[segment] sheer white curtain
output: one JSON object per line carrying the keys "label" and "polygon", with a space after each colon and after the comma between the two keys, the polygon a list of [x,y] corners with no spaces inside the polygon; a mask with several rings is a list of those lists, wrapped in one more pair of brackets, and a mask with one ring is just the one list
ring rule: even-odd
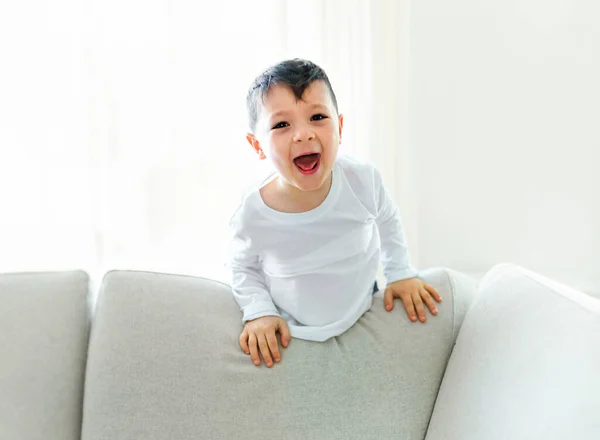
{"label": "sheer white curtain", "polygon": [[410,176],[407,172],[406,118],[407,1],[233,1],[209,4],[189,1],[56,0],[22,2],[0,6],[0,47],[5,67],[0,74],[0,271],[82,268],[97,276],[112,268],[168,271],[227,279],[224,266],[229,219],[245,187],[268,173],[268,165],[257,160],[246,142],[245,93],[253,77],[265,67],[284,58],[307,57],[327,70],[346,120],[342,150],[376,162],[394,196],[403,207],[410,242],[416,240],[416,219],[410,213]]}

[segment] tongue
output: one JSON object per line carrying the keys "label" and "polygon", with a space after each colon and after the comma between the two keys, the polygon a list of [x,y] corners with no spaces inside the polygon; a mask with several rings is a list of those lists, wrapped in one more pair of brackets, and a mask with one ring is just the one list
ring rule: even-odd
{"label": "tongue", "polygon": [[303,170],[306,171],[310,170],[315,167],[319,158],[319,155],[315,153],[316,154],[311,154],[298,157],[294,161],[297,166]]}

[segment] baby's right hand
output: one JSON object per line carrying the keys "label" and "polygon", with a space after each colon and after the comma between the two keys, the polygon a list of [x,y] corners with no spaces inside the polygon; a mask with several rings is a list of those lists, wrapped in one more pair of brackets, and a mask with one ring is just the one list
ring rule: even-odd
{"label": "baby's right hand", "polygon": [[266,365],[270,368],[273,364],[273,357],[275,362],[279,362],[281,358],[276,335],[276,331],[280,332],[281,343],[284,348],[287,347],[291,338],[290,332],[286,322],[281,318],[277,316],[266,316],[246,322],[239,339],[239,343],[241,348],[245,353],[250,355],[254,364],[260,366],[259,348]]}

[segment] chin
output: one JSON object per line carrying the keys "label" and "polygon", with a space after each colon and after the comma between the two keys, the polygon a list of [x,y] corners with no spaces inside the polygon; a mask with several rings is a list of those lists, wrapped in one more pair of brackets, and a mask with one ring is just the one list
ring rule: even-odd
{"label": "chin", "polygon": [[296,180],[296,187],[301,190],[307,192],[312,191],[316,191],[322,188],[326,184],[328,179],[326,177],[318,176],[320,177],[314,176],[312,177],[314,178],[305,180],[300,179]]}

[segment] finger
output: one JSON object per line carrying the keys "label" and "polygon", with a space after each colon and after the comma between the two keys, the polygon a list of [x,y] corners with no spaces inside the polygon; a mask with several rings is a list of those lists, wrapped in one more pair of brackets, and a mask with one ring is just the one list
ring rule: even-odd
{"label": "finger", "polygon": [[267,367],[271,367],[273,362],[272,361],[271,355],[265,335],[266,334],[262,334],[257,336],[260,352],[264,360]]}
{"label": "finger", "polygon": [[253,363],[258,366],[260,364],[259,351],[258,353],[257,340],[255,333],[251,333],[248,340],[249,346],[250,355]]}
{"label": "finger", "polygon": [[239,340],[239,344],[241,348],[246,354],[250,354],[249,348],[248,345],[248,333],[244,330],[240,335]]}
{"label": "finger", "polygon": [[442,302],[442,298],[438,291],[432,286],[428,284],[425,283],[424,286],[427,291],[431,294],[436,301],[441,302]]}
{"label": "finger", "polygon": [[289,328],[285,320],[281,319],[281,321],[278,329],[280,334],[281,343],[284,348],[288,346],[291,339],[291,336]]}
{"label": "finger", "polygon": [[426,304],[430,311],[433,315],[437,315],[438,311],[434,301],[430,293],[425,289],[421,289],[421,292],[420,292],[422,300]]}
{"label": "finger", "polygon": [[386,288],[384,294],[384,306],[387,311],[389,311],[393,310],[394,306],[394,301],[393,292],[391,288]]}
{"label": "finger", "polygon": [[416,313],[412,299],[410,295],[403,295],[401,298],[407,313],[410,320],[414,322],[417,320],[416,315]]}
{"label": "finger", "polygon": [[417,315],[418,315],[421,322],[426,322],[426,317],[425,310],[422,299],[421,298],[419,292],[413,292],[412,297],[415,309],[417,311]]}
{"label": "finger", "polygon": [[272,355],[275,362],[279,362],[280,360],[280,355],[277,338],[274,330],[267,333],[266,336],[268,347]]}

